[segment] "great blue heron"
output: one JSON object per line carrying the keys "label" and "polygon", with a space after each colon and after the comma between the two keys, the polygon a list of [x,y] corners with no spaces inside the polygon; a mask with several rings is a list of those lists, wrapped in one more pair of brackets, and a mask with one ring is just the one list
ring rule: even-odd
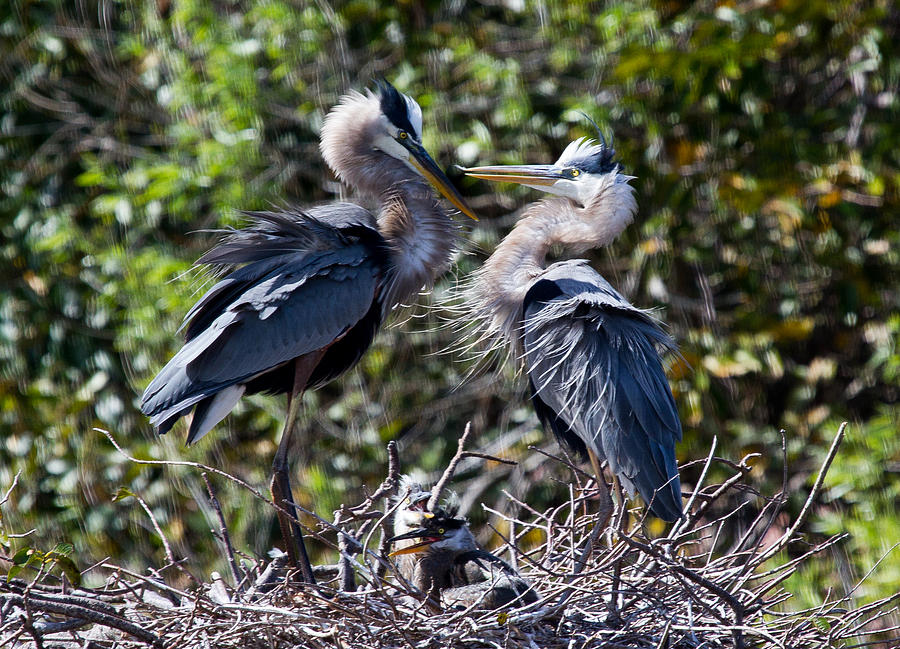
{"label": "great blue heron", "polygon": [[510,566],[500,558],[478,547],[465,519],[457,517],[458,500],[452,498],[430,511],[425,507],[432,493],[408,481],[403,503],[395,513],[394,536],[391,540],[396,546],[391,556],[397,558],[398,571],[404,578],[426,594],[432,604],[448,606],[462,605],[493,609],[515,602],[522,605],[537,601],[537,595],[527,582]]}
{"label": "great blue heron", "polygon": [[[349,93],[325,118],[319,147],[326,162],[341,180],[382,203],[377,217],[356,204],[336,203],[299,211],[249,213],[254,222],[249,227],[231,232],[222,242],[200,258],[198,264],[227,265],[232,269],[194,305],[185,318],[186,342],[147,387],[140,407],[162,435],[193,409],[187,443],[197,442],[230,412],[244,393],[288,393],[288,413],[273,465],[272,493],[275,504],[296,514],[290,487],[288,454],[302,391],[322,385],[356,365],[390,310],[413,295],[449,266],[456,228],[428,185],[432,184],[460,210],[474,219],[474,214],[421,144],[422,117],[420,105],[385,81],[378,84],[378,93]],[[305,581],[314,581],[299,527],[279,508],[278,519],[294,566],[300,565]]]}
{"label": "great blue heron", "polygon": [[559,440],[590,458],[602,490],[601,526],[607,523],[613,507],[599,465],[606,458],[611,470],[632,495],[636,489],[656,516],[671,522],[683,516],[675,447],[683,435],[673,395],[665,377],[656,345],[675,351],[675,344],[648,312],[634,307],[584,260],[561,261],[545,267],[545,256],[554,245],[580,252],[610,243],[633,219],[637,206],[629,180],[601,135],[601,144],[584,138],[571,142],[553,165],[489,166],[465,169],[468,175],[487,180],[522,184],[560,197],[541,200],[531,205],[477,273],[466,300],[473,320],[481,325],[482,335],[499,344],[510,344],[527,371],[534,408],[544,426],[550,428]]}

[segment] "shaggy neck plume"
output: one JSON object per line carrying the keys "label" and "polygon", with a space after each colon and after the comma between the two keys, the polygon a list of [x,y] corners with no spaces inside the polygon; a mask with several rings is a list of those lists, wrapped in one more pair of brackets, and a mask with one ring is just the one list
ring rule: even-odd
{"label": "shaggy neck plume", "polygon": [[633,219],[637,208],[632,186],[611,176],[609,181],[581,207],[567,198],[547,198],[532,205],[477,273],[470,301],[475,319],[481,323],[485,336],[495,341],[516,342],[519,336],[522,305],[526,294],[533,282],[544,271],[546,255],[556,244],[577,253],[609,244]]}
{"label": "shaggy neck plume", "polygon": [[389,245],[393,271],[388,283],[385,307],[390,308],[406,300],[424,287],[430,287],[435,277],[449,267],[456,237],[456,227],[440,206],[431,187],[422,177],[401,161],[373,147],[377,132],[384,127],[378,98],[354,92],[342,98],[341,103],[326,116],[322,131],[320,148],[326,162],[340,179],[364,194],[378,199],[382,206],[378,218],[379,229]]}

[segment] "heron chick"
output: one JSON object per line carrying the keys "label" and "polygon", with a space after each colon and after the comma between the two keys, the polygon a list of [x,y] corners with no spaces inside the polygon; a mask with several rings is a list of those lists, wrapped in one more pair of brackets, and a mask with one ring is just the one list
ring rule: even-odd
{"label": "heron chick", "polygon": [[523,605],[537,601],[537,595],[528,583],[510,566],[500,558],[478,547],[466,520],[456,516],[458,503],[451,501],[438,506],[434,512],[428,511],[423,507],[432,492],[421,490],[411,492],[395,517],[395,536],[390,539],[396,548],[390,555],[397,558],[398,573],[427,595],[432,603],[447,606],[476,606],[480,608],[493,609],[512,604]]}
{"label": "heron chick", "polygon": [[668,522],[682,517],[682,500],[674,445],[682,438],[681,422],[656,347],[676,351],[675,344],[648,312],[634,307],[582,258],[545,265],[548,252],[556,245],[578,253],[611,243],[634,218],[637,206],[629,180],[607,142],[579,139],[569,144],[555,163],[546,165],[487,166],[465,169],[467,175],[492,181],[522,184],[556,196],[532,203],[478,272],[465,298],[470,320],[476,322],[482,336],[499,345],[509,345],[527,373],[534,408],[543,425],[567,446],[590,458],[603,489],[602,526],[609,520],[613,506],[599,467],[603,459],[630,494],[639,493],[655,515]]}

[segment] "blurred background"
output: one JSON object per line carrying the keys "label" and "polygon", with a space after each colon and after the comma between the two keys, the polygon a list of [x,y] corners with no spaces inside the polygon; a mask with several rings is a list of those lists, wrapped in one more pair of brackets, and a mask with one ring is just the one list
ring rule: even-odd
{"label": "blurred background", "polygon": [[[636,190],[639,215],[613,247],[592,253],[594,265],[637,306],[655,308],[680,346],[686,362],[669,362],[669,377],[686,431],[679,461],[702,460],[717,437],[719,455],[735,460],[759,451],[749,482],[769,498],[783,489],[782,428],[785,432],[788,502],[781,526],[798,513],[840,421],[849,420],[848,434],[804,532],[810,543],[846,530],[850,538],[806,566],[788,584],[799,607],[851,589],[882,557],[884,561],[854,594],[861,602],[894,593],[900,583],[900,540],[900,233],[900,10],[894,2],[799,1],[555,3],[526,0],[176,1],[15,1],[0,6],[0,493],[20,481],[0,511],[0,555],[71,542],[80,569],[106,558],[138,571],[165,562],[162,543],[134,498],[112,499],[121,486],[144,499],[180,558],[201,574],[223,566],[209,529],[215,526],[199,471],[182,467],[146,467],[127,462],[94,427],[109,430],[130,453],[142,458],[191,460],[218,466],[265,491],[284,411],[284,399],[253,395],[197,446],[185,448],[183,423],[160,439],[136,408],[141,390],[181,344],[177,326],[211,280],[190,265],[216,238],[213,228],[242,224],[241,210],[333,200],[343,192],[318,155],[317,139],[323,116],[345,90],[369,87],[381,75],[418,100],[424,111],[424,143],[442,166],[553,161],[571,139],[595,134],[582,111],[609,133]],[[566,501],[571,475],[528,447],[559,450],[541,431],[517,377],[493,366],[465,381],[474,361],[462,353],[441,354],[456,338],[436,302],[480,263],[512,225],[516,209],[539,196],[526,189],[488,184],[454,177],[481,217],[455,267],[429,297],[395,317],[356,370],[304,399],[303,441],[296,450],[294,479],[300,502],[326,519],[342,503],[357,504],[385,477],[385,443],[397,439],[405,469],[439,475],[467,421],[473,421],[474,448],[519,461],[515,468],[473,460],[461,468],[456,485],[476,529],[489,520],[480,503],[507,512],[503,488],[538,509]],[[259,556],[280,541],[272,510],[220,478],[213,478],[237,547]],[[747,525],[765,502],[748,491]],[[316,561],[335,561],[333,551],[313,545]],[[683,470],[685,488],[694,486],[700,466]]]}

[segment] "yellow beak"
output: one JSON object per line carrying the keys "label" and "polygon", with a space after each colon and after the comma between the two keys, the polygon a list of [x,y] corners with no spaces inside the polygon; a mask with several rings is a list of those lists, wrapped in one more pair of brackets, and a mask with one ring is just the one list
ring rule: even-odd
{"label": "yellow beak", "polygon": [[551,186],[564,177],[559,170],[550,165],[499,165],[495,166],[486,166],[462,169],[466,175],[481,179],[497,182],[504,182],[534,186]]}
{"label": "yellow beak", "polygon": [[409,160],[410,164],[462,213],[475,221],[479,220],[470,207],[466,204],[465,200],[424,148],[419,144],[408,138],[404,140],[397,140],[410,151],[411,156]]}
{"label": "yellow beak", "polygon": [[434,542],[433,540],[428,540],[395,550],[388,555],[391,557],[406,554],[418,553],[427,548],[430,544]]}

